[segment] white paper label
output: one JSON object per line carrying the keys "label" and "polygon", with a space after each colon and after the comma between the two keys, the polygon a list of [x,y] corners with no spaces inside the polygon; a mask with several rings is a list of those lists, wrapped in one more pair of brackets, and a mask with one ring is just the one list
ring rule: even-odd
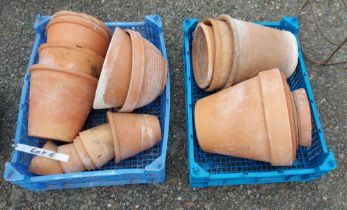
{"label": "white paper label", "polygon": [[64,154],[60,153],[57,153],[53,151],[48,150],[41,148],[39,148],[23,144],[18,143],[14,145],[15,149],[15,150],[19,151],[36,155],[41,156],[52,159],[60,161],[67,162],[69,159],[69,155]]}

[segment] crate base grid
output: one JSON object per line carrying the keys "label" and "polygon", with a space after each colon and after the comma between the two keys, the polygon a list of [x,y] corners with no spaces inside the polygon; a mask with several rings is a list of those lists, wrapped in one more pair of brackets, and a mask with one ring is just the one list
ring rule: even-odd
{"label": "crate base grid", "polygon": [[[191,60],[191,45],[193,37],[193,33],[198,22],[198,19],[186,19],[184,22],[184,53],[185,75],[186,99],[188,146],[189,174],[189,182],[192,187],[202,187],[232,185],[281,182],[298,181],[311,181],[336,168],[336,163],[333,152],[328,150],[325,141],[313,95],[299,43],[299,59],[298,66],[294,73],[288,80],[289,85],[292,91],[299,88],[305,88],[310,102],[311,113],[312,117],[312,145],[308,147],[299,146],[296,158],[292,166],[284,167],[274,167],[268,163],[236,157],[214,154],[203,152],[200,148],[196,137],[194,121],[194,110],[195,104],[199,99],[210,95],[210,93],[205,92],[198,87],[194,79]],[[257,23],[266,26],[292,32],[298,41],[299,26],[296,17],[284,17],[278,22],[265,22]]]}
{"label": "crate base grid", "polygon": [[[136,113],[143,113],[155,115],[159,118],[163,139],[159,144],[131,158],[124,160],[117,164],[112,160],[101,168],[93,171],[88,171],[75,173],[39,176],[36,175],[27,170],[34,155],[16,151],[13,151],[11,161],[6,163],[4,177],[7,181],[33,191],[40,191],[58,189],[88,187],[130,184],[147,183],[162,183],[165,179],[165,165],[169,123],[170,101],[170,82],[168,73],[166,87],[162,94],[154,101],[145,107],[135,110]],[[40,45],[46,42],[46,27],[51,18],[50,16],[37,16],[34,28],[36,33],[36,37],[32,53],[29,62],[27,72],[24,79],[24,84],[19,109],[16,132],[14,143],[20,143],[38,147],[42,147],[45,141],[44,139],[31,137],[27,135],[28,121],[28,107],[30,80],[29,66],[38,62],[38,49]],[[151,42],[159,49],[167,62],[166,51],[161,20],[159,16],[146,16],[143,22],[109,22],[105,23],[113,32],[116,27],[131,29],[140,32],[143,37]],[[107,122],[106,110],[92,110],[82,130],[90,128]]]}

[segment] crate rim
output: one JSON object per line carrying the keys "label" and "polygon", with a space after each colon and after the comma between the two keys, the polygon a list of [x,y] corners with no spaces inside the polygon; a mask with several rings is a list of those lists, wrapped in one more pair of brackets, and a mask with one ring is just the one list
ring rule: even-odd
{"label": "crate rim", "polygon": [[311,168],[301,169],[282,169],[264,172],[231,172],[215,174],[208,172],[204,169],[195,161],[193,140],[193,109],[191,81],[193,78],[191,71],[191,59],[185,59],[190,58],[191,54],[190,45],[188,36],[190,28],[196,26],[198,22],[198,18],[188,18],[183,21],[183,33],[184,37],[183,50],[184,50],[183,54],[185,73],[186,108],[187,118],[187,129],[188,151],[188,156],[189,178],[191,187],[205,187],[198,183],[195,184],[192,179],[194,178],[199,179],[207,179],[211,180],[216,179],[251,178],[259,178],[282,177],[289,175],[298,175],[302,176],[321,173],[326,173],[335,169],[336,167],[336,162],[333,149],[330,152],[327,147],[325,137],[321,125],[317,108],[315,102],[312,89],[309,80],[303,56],[298,38],[299,28],[299,24],[296,16],[283,16],[279,22],[255,22],[258,24],[275,27],[279,26],[283,23],[292,30],[297,42],[299,51],[299,64],[303,72],[308,97],[312,110],[314,119],[315,119],[322,149],[325,156],[320,165]]}
{"label": "crate rim", "polygon": [[[169,131],[170,103],[170,86],[169,65],[167,65],[167,77],[165,89],[166,96],[165,101],[166,101],[164,121],[163,136],[162,142],[161,155],[154,160],[154,161],[143,168],[123,169],[112,169],[80,172],[74,173],[37,176],[32,176],[32,177],[21,174],[13,164],[13,163],[18,161],[19,151],[14,150],[12,151],[10,161],[6,162],[5,165],[4,176],[5,180],[16,184],[27,181],[31,183],[45,182],[54,180],[55,181],[63,180],[69,178],[78,178],[97,177],[117,175],[127,175],[132,174],[144,175],[147,173],[152,175],[156,174],[160,175],[163,172],[165,180],[165,171],[167,147]],[[28,86],[29,68],[34,62],[34,58],[37,53],[41,34],[41,30],[45,30],[46,25],[50,21],[52,16],[47,16],[37,15],[34,25],[35,35],[35,40],[26,70],[26,73],[23,79],[24,81],[21,96],[18,115],[16,125],[16,132],[13,141],[14,144],[19,142],[22,131],[19,126],[23,124],[24,109],[21,107],[25,106],[26,101],[24,99],[28,91]],[[158,28],[160,42],[162,46],[160,50],[167,63],[168,61],[163,31],[163,26],[159,15],[144,16],[143,21],[137,22],[104,22],[106,26],[117,27],[127,26],[130,24],[134,26],[137,25],[144,25],[147,20],[155,24]]]}

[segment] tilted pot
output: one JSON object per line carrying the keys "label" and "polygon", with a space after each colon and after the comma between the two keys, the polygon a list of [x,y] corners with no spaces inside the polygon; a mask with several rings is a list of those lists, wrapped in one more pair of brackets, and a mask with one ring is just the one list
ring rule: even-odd
{"label": "tilted pot", "polygon": [[[29,169],[32,173],[40,175],[63,174],[63,169],[60,164],[59,161],[52,159],[40,156],[35,156],[32,160]],[[45,144],[43,148],[43,149],[48,150],[53,152],[57,152],[57,147],[54,142],[53,142],[49,140]]]}
{"label": "tilted pot", "polygon": [[120,161],[135,155],[152,147],[161,141],[162,135],[159,121],[157,117],[152,115],[144,114],[120,113],[113,113],[109,111],[107,113],[108,121],[110,125],[113,138],[114,147],[115,153],[115,162],[119,163]]}
{"label": "tilted pot", "polygon": [[113,107],[118,109],[119,112],[130,112],[137,108],[147,105],[154,100],[161,94],[165,87],[167,74],[167,70],[166,61],[156,47],[148,41],[143,38],[140,33],[132,30],[127,30],[124,32],[120,29],[117,28],[112,40],[105,62],[102,69],[100,78],[93,107],[96,109],[109,108]]}
{"label": "tilted pot", "polygon": [[97,83],[97,79],[87,75],[75,72],[67,71],[61,67],[37,64],[30,67],[30,72],[31,74],[30,83],[28,125],[28,135],[38,137],[70,142],[74,139],[83,126],[88,115],[91,109]]}
{"label": "tilted pot", "polygon": [[195,106],[195,126],[198,142],[202,150],[208,152],[234,156],[268,162],[275,166],[284,166],[291,165],[295,158],[298,141],[298,131],[300,137],[300,112],[297,113],[297,106],[294,102],[285,78],[278,69],[274,69],[261,72],[255,77],[199,100]]}
{"label": "tilted pot", "polygon": [[93,128],[80,132],[78,137],[73,141],[76,142],[79,138],[89,156],[97,168],[99,168],[105,164],[110,160],[114,158],[115,151],[114,153],[113,137],[111,131],[110,125],[107,123],[108,124],[103,124]]}
{"label": "tilted pot", "polygon": [[[287,31],[275,29],[240,20],[234,19],[227,15],[221,15],[216,20],[209,18],[201,23],[212,27],[213,33],[201,29],[198,25],[194,34],[192,50],[192,58],[194,74],[195,79],[199,87],[207,91],[211,91],[226,88],[252,77],[256,76],[258,72],[274,68],[279,68],[289,78],[296,68],[298,61],[298,48],[295,36],[291,33]],[[206,59],[212,52],[212,47],[200,47],[207,45],[207,40],[214,40],[215,50],[213,57],[215,59]],[[211,68],[212,65],[212,77],[210,80],[211,70],[206,67]],[[214,38],[207,38],[212,35]],[[229,30],[225,27],[228,26]]]}
{"label": "tilted pot", "polygon": [[39,64],[42,64],[58,66],[65,68],[67,70],[76,71],[82,73],[87,74],[96,78],[99,78],[100,73],[103,63],[104,59],[99,55],[93,51],[88,49],[75,46],[66,45],[58,44],[42,44],[39,49]]}
{"label": "tilted pot", "polygon": [[73,141],[74,146],[76,151],[80,158],[83,164],[87,170],[93,170],[97,168],[97,167],[88,153],[79,136],[77,136]]}
{"label": "tilted pot", "polygon": [[64,145],[58,146],[57,151],[59,153],[65,154],[69,156],[69,158],[67,162],[61,161],[59,161],[61,166],[63,169],[65,173],[80,172],[86,170],[86,169],[75,148],[73,143],[69,143]]}
{"label": "tilted pot", "polygon": [[129,85],[132,72],[132,44],[129,35],[121,29],[117,27],[114,33],[108,49],[101,73],[97,88],[93,106],[96,109],[102,109],[116,107],[120,107],[123,105],[128,93]]}
{"label": "tilted pot", "polygon": [[47,43],[51,44],[56,43],[82,47],[87,48],[94,51],[104,58],[106,54],[107,50],[111,37],[111,32],[109,28],[99,21],[95,21],[96,18],[90,16],[85,14],[80,14],[72,12],[68,12],[64,11],[64,12],[53,15],[52,19],[47,26]]}

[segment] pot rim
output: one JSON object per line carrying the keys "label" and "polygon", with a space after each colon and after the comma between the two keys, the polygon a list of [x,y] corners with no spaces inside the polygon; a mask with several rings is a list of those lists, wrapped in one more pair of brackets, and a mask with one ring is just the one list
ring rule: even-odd
{"label": "pot rim", "polygon": [[111,128],[111,132],[112,134],[114,147],[115,153],[115,161],[117,165],[121,160],[120,157],[120,153],[119,142],[117,134],[117,124],[113,116],[114,113],[110,111],[107,111],[107,116],[108,122]]}
{"label": "pot rim", "polygon": [[[124,31],[131,36],[130,37],[132,44],[132,67],[129,86],[126,98],[123,105],[119,108],[118,112],[130,112],[134,110],[140,98],[142,91],[141,91],[143,83],[144,75],[145,61],[144,50],[144,41],[140,33],[139,32],[128,29]],[[136,42],[136,44],[133,43]]]}
{"label": "pot rim", "polygon": [[[197,35],[197,31],[200,29],[202,30],[203,34],[205,37],[204,42],[205,40],[207,45],[208,51],[207,49],[208,57],[208,65],[207,70],[208,70],[206,79],[202,84],[198,84],[200,88],[207,88],[211,84],[213,72],[214,72],[214,58],[213,47],[214,43],[211,42],[212,38],[207,30],[207,27],[212,27],[210,28],[214,31],[213,27],[209,26],[202,22],[200,23],[198,23],[194,32],[194,37],[198,36]],[[194,64],[193,63],[193,68],[194,74],[199,72],[199,70],[194,68]]]}
{"label": "pot rim", "polygon": [[[68,16],[64,17],[65,16],[57,18],[51,20],[48,24],[46,28],[47,32],[48,32],[50,27],[56,24],[63,23],[69,23],[81,25],[81,26],[86,27],[99,34],[108,42],[109,42],[111,37],[110,33],[103,28],[99,26],[99,25],[88,20],[77,16]],[[95,30],[98,29],[100,30]]]}
{"label": "pot rim", "polygon": [[58,43],[45,43],[41,45],[38,50],[38,51],[40,55],[41,51],[47,48],[64,48],[74,50],[85,54],[90,56],[94,56],[98,58],[98,59],[103,61],[105,59],[97,53],[92,50],[88,48],[83,47],[76,45],[69,45]]}
{"label": "pot rim", "polygon": [[58,73],[62,73],[69,74],[73,76],[79,77],[83,77],[83,78],[88,80],[96,85],[97,85],[98,80],[95,78],[86,74],[77,72],[75,71],[70,71],[65,69],[65,68],[57,66],[42,64],[33,64],[32,67],[31,65],[29,70],[31,74],[32,73],[36,71],[53,71]]}
{"label": "pot rim", "polygon": [[221,62],[217,62],[216,56],[217,57],[221,57],[222,53],[221,45],[222,40],[219,27],[216,21],[219,21],[212,18],[207,18],[203,20],[204,25],[205,24],[208,24],[212,26],[214,34],[214,39],[215,47],[213,67],[213,72],[211,81],[210,85],[205,89],[208,91],[212,91],[216,89],[217,88],[219,79],[221,66]]}
{"label": "pot rim", "polygon": [[[80,137],[81,136],[75,136],[77,137],[73,140],[73,144],[78,155],[82,161],[82,162],[87,170],[93,170],[97,168],[97,167],[93,161],[93,160],[90,156],[83,143]],[[85,156],[88,156],[89,160],[89,163],[85,161]]]}
{"label": "pot rim", "polygon": [[110,29],[101,21],[97,18],[91,15],[85,13],[81,13],[72,11],[64,10],[63,10],[56,12],[52,17],[52,19],[61,18],[59,17],[69,16],[78,17],[91,21],[95,23],[101,27],[106,31],[107,31],[110,36],[111,36],[112,33]]}

